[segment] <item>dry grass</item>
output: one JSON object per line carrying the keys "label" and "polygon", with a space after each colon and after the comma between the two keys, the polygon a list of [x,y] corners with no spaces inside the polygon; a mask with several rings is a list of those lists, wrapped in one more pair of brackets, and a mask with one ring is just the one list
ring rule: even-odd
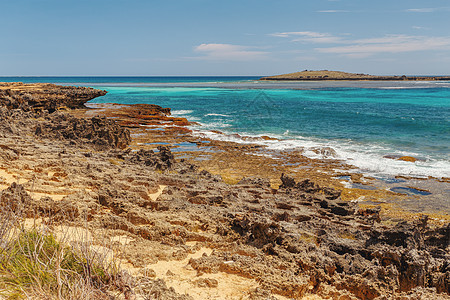
{"label": "dry grass", "polygon": [[117,159],[111,158],[108,160],[111,164],[118,166],[120,166],[123,162],[125,160],[121,159]]}
{"label": "dry grass", "polygon": [[341,233],[337,236],[339,236],[339,238],[352,240],[357,240],[357,238],[354,234],[349,232],[344,232],[346,233]]}
{"label": "dry grass", "polygon": [[19,218],[10,212],[0,212],[0,298],[4,297],[8,299],[112,299],[115,294],[124,292],[127,288],[124,274],[120,272],[116,264],[108,260],[97,252],[92,251],[90,245],[82,242],[74,246],[58,240],[45,227],[25,229]]}
{"label": "dry grass", "polygon": [[[133,277],[119,267],[121,260],[115,257],[114,252],[120,257],[121,249],[111,248],[112,239],[109,235],[98,228],[90,230],[87,217],[82,215],[78,216],[74,226],[70,226],[65,220],[73,220],[74,216],[69,211],[63,217],[54,218],[49,212],[38,211],[31,205],[24,205],[22,189],[17,188],[12,190],[12,194],[0,192],[0,300],[7,299],[91,299],[95,300],[112,299],[185,299],[184,297],[179,298],[174,291],[166,287],[165,282],[161,280],[153,279],[140,275]],[[36,216],[30,219],[30,215]],[[34,213],[29,211],[35,209]]]}
{"label": "dry grass", "polygon": [[317,245],[318,245],[318,242],[317,237],[311,234],[304,232],[302,232],[299,237],[299,240],[308,243],[313,243]]}

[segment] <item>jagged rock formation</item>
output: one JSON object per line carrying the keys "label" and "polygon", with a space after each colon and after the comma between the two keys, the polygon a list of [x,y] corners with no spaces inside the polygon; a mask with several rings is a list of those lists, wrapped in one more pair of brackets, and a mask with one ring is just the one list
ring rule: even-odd
{"label": "jagged rock formation", "polygon": [[107,91],[84,87],[62,86],[51,84],[34,84],[12,83],[0,83],[0,106],[5,106],[9,109],[21,109],[27,111],[41,111],[46,110],[51,113],[57,110],[65,108],[72,109],[79,108],[83,108],[86,102],[100,96],[106,95]]}
{"label": "jagged rock formation", "polygon": [[157,170],[162,170],[169,169],[175,162],[174,157],[169,148],[164,146],[158,146],[158,152],[156,153],[151,150],[142,150],[142,149],[137,152],[131,154],[130,151],[127,151],[122,154],[119,154],[118,157],[122,158],[126,157],[128,161],[139,164],[143,164],[147,166],[153,167]]}
{"label": "jagged rock formation", "polygon": [[96,90],[91,88],[77,87],[66,87],[49,84],[32,85],[16,84],[0,84],[0,117],[3,121],[0,125],[0,136],[32,134],[39,138],[62,139],[68,140],[73,144],[83,143],[93,145],[96,149],[117,148],[124,148],[131,142],[130,131],[118,125],[112,120],[96,117],[85,119],[76,118],[66,113],[59,112],[60,109],[77,108],[84,107],[84,103],[98,96],[105,95],[107,91]]}
{"label": "jagged rock formation", "polygon": [[142,125],[164,125],[171,124],[177,126],[185,126],[191,124],[186,118],[176,117],[170,117],[171,112],[170,108],[164,108],[158,105],[150,104],[134,104],[128,105],[110,104],[104,105],[100,104],[96,104],[97,107],[100,107],[106,111],[106,115],[110,118],[114,118],[118,124],[125,127],[132,128],[137,128]]}
{"label": "jagged rock formation", "polygon": [[95,117],[87,119],[79,119],[66,114],[56,113],[51,115],[47,115],[44,122],[39,122],[35,128],[35,135],[41,137],[53,138],[70,140],[73,144],[80,143],[89,143],[101,149],[112,147],[113,148],[124,148],[131,142],[130,131],[116,124],[113,120],[109,120],[105,118]]}

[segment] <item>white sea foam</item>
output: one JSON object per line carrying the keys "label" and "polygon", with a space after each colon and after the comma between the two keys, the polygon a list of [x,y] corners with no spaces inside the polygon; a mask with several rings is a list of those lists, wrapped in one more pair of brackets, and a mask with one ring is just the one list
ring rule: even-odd
{"label": "white sea foam", "polygon": [[[283,139],[283,136],[272,136],[281,140],[267,140],[260,138],[263,135],[254,135],[243,133],[241,135],[233,134],[222,134],[203,129],[211,129],[228,127],[227,124],[221,123],[219,124],[209,124],[211,128],[203,127],[201,131],[196,127],[192,127],[194,135],[200,136],[216,140],[246,144],[258,144],[265,145],[268,150],[301,150],[303,155],[313,159],[323,159],[338,160],[354,166],[361,172],[373,176],[394,176],[401,175],[415,177],[426,177],[430,176],[438,178],[446,177],[450,177],[450,161],[446,160],[438,160],[415,153],[408,153],[394,150],[378,145],[357,144],[350,142],[340,142],[306,138],[298,136],[294,139]],[[425,159],[412,162],[392,159],[383,157],[386,155],[422,157]],[[250,139],[241,137],[241,136],[254,137]],[[335,154],[328,149],[330,148],[334,150]]]}
{"label": "white sea foam", "polygon": [[211,113],[204,115],[207,116],[213,116],[226,117],[230,117],[230,115],[222,114]]}
{"label": "white sea foam", "polygon": [[341,184],[346,188],[350,188],[352,187],[352,183],[348,181],[340,181]]}
{"label": "white sea foam", "polygon": [[173,110],[175,111],[171,111],[171,115],[177,115],[175,116],[184,115],[188,115],[192,113],[194,111],[190,110]]}
{"label": "white sea foam", "polygon": [[380,87],[376,89],[411,89],[424,88],[428,88],[426,87],[418,87],[414,86],[408,87],[403,87],[397,86],[399,87]]}

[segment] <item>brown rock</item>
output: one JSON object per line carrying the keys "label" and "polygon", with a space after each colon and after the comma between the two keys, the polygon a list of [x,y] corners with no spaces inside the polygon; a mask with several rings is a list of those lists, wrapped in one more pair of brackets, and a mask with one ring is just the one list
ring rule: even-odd
{"label": "brown rock", "polygon": [[398,160],[400,160],[410,162],[416,162],[417,160],[416,158],[409,156],[401,156],[403,157],[399,157]]}
{"label": "brown rock", "polygon": [[28,209],[33,201],[33,200],[23,186],[23,185],[13,182],[7,189],[0,192],[0,207],[1,211],[8,213],[14,213],[20,216],[20,215],[24,214],[26,216],[31,216],[30,213],[31,213]]}
{"label": "brown rock", "polygon": [[116,124],[115,121],[107,119],[104,117],[95,117],[87,119],[80,119],[61,113],[47,115],[46,121],[37,124],[34,132],[37,136],[51,138],[70,140],[76,143],[80,143],[93,144],[98,149],[118,148],[123,149],[131,142],[131,138],[129,130],[122,127]]}
{"label": "brown rock", "polygon": [[194,282],[196,286],[206,288],[214,288],[218,287],[218,282],[216,279],[208,278],[200,278]]}
{"label": "brown rock", "polygon": [[27,111],[41,111],[46,110],[50,113],[63,108],[68,108],[72,109],[77,108],[84,108],[84,103],[97,97],[106,95],[107,91],[84,87],[62,86],[44,83],[33,84],[13,83],[2,83],[0,86],[0,106],[5,106],[9,109],[21,109]]}

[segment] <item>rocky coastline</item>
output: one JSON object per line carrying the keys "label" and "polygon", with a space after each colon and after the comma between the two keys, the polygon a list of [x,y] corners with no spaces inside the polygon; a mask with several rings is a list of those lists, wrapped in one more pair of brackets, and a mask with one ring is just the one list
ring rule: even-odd
{"label": "rocky coastline", "polygon": [[258,80],[265,81],[450,81],[450,76],[404,76],[406,75],[398,76],[381,76],[371,75],[359,73],[351,73],[336,71],[320,70],[322,71],[312,71],[304,70],[304,71],[272,76],[263,77]]}
{"label": "rocky coastline", "polygon": [[[317,163],[312,171],[294,175],[281,167],[275,172],[268,169],[263,174],[273,173],[276,178],[256,177],[249,169],[267,168],[267,164],[247,159],[248,173],[240,160],[235,161],[242,169],[237,174],[215,172],[214,167],[198,157],[208,152],[178,155],[177,150],[188,142],[200,147],[214,147],[216,156],[232,165],[233,152],[249,147],[209,142],[206,146],[189,135],[188,120],[170,116],[170,109],[154,105],[120,106],[112,104],[86,109],[84,103],[107,92],[93,89],[40,84],[0,84],[0,212],[13,212],[24,222],[31,219],[50,230],[62,225],[92,232],[92,244],[103,245],[103,251],[113,254],[114,259],[129,276],[127,288],[119,292],[119,299],[379,299],[450,299],[450,222],[431,222],[429,215],[419,214],[407,219],[393,218],[383,214],[381,205],[361,205],[349,199],[348,192],[325,177],[317,176],[314,168],[333,168],[332,162]],[[169,148],[163,144],[168,141],[177,141],[179,148]],[[163,125],[165,130],[151,130]]]}

